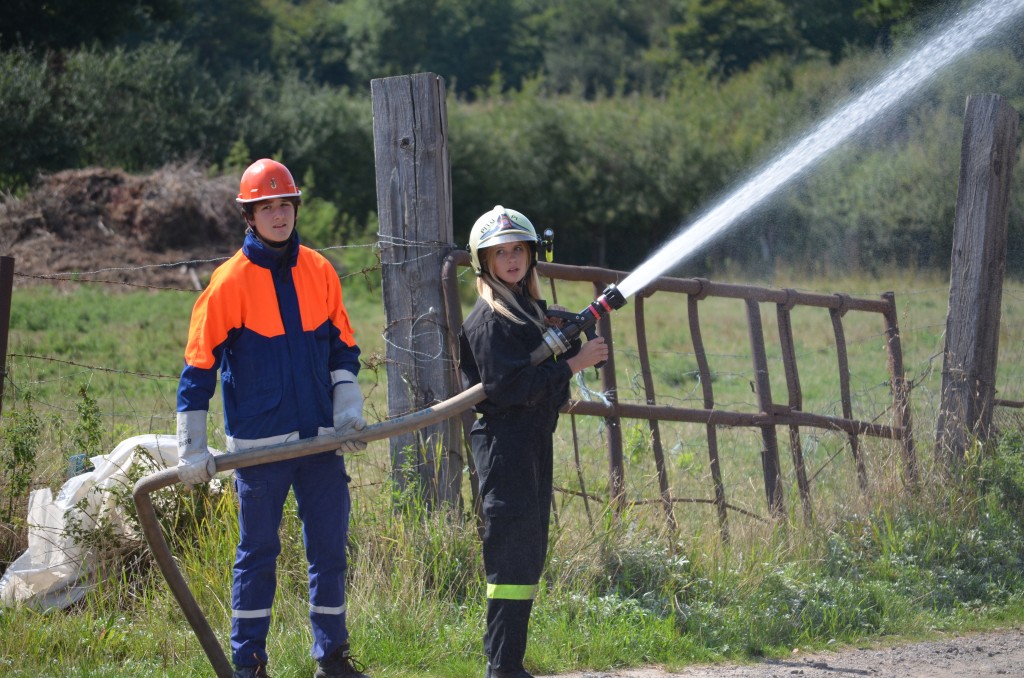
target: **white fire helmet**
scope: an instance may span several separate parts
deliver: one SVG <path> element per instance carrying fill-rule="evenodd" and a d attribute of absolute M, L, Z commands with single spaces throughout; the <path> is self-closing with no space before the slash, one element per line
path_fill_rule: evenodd
<path fill-rule="evenodd" d="M 535 228 L 528 218 L 520 212 L 498 205 L 477 219 L 471 230 L 469 248 L 474 272 L 477 276 L 481 275 L 481 261 L 478 250 L 511 242 L 524 241 L 533 243 L 531 258 L 536 261 L 538 238 Z"/>

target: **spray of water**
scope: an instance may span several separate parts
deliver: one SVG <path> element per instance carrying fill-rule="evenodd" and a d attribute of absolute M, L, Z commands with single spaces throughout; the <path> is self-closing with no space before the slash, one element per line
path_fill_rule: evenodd
<path fill-rule="evenodd" d="M 782 186 L 808 169 L 834 148 L 862 129 L 944 67 L 963 55 L 1024 8 L 1024 0 L 988 0 L 977 5 L 938 33 L 903 62 L 894 68 L 873 87 L 823 121 L 812 131 L 667 243 L 617 286 L 626 299 L 711 241 Z"/>

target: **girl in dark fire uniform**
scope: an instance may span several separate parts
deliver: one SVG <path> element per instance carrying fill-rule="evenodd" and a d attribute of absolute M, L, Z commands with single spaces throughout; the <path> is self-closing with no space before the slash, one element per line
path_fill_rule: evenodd
<path fill-rule="evenodd" d="M 478 218 L 471 231 L 470 248 L 479 298 L 460 333 L 461 369 L 467 387 L 482 382 L 487 398 L 475 407 L 480 416 L 471 431 L 472 450 L 477 467 L 484 519 L 483 554 L 487 583 L 487 624 L 484 640 L 488 678 L 531 678 L 523 666 L 530 613 L 546 555 L 552 490 L 553 438 L 560 407 L 568 400 L 570 376 L 607 359 L 609 347 L 600 336 L 561 355 L 531 366 L 530 353 L 543 342 L 542 334 L 550 320 L 546 319 L 536 267 L 539 240 L 531 222 L 520 212 L 498 206 Z"/>

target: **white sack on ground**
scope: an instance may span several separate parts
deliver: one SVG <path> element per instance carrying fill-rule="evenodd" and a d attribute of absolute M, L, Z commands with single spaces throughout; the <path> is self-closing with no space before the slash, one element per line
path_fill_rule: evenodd
<path fill-rule="evenodd" d="M 138 450 L 142 450 L 153 459 L 158 467 L 171 467 L 177 465 L 177 444 L 175 435 L 142 435 L 123 440 L 111 453 L 91 458 L 94 470 L 76 476 L 65 482 L 55 500 L 49 488 L 33 491 L 30 496 L 28 511 L 28 549 L 14 561 L 0 579 L 0 606 L 27 604 L 39 609 L 64 608 L 79 600 L 92 584 L 91 575 L 95 568 L 95 557 L 77 544 L 67 532 L 68 525 L 77 523 L 84 528 L 104 521 L 111 525 L 118 534 L 125 534 L 133 528 L 125 524 L 124 509 L 116 503 L 113 490 L 130 491 L 128 472 L 137 459 Z"/>

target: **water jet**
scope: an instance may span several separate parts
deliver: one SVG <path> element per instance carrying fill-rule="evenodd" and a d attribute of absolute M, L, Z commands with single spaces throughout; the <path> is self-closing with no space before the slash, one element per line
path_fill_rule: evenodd
<path fill-rule="evenodd" d="M 627 298 L 701 249 L 788 183 L 808 170 L 838 146 L 860 132 L 945 67 L 968 52 L 1024 9 L 1024 0 L 988 0 L 978 4 L 942 29 L 880 79 L 878 83 L 822 121 L 807 134 L 666 243 L 619 284 L 620 293 Z"/>

